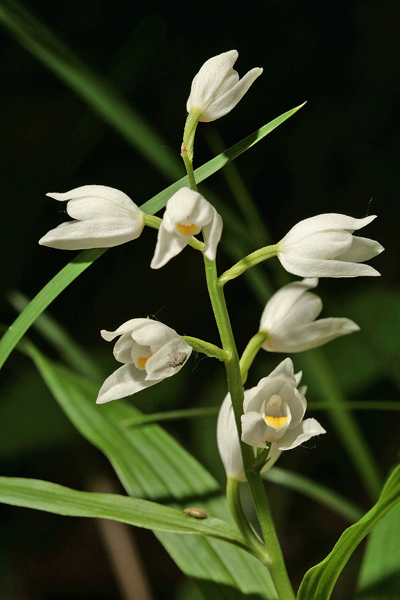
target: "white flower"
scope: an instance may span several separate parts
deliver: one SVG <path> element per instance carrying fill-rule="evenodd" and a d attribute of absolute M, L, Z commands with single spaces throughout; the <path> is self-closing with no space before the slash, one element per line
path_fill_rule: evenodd
<path fill-rule="evenodd" d="M 219 414 L 217 424 L 217 440 L 219 452 L 227 474 L 230 477 L 242 481 L 246 480 L 243 464 L 238 434 L 230 394 L 228 393 L 223 402 Z M 276 444 L 272 444 L 270 449 L 269 460 L 263 468 L 262 472 L 267 471 L 276 461 L 279 457 L 281 453 Z"/>
<path fill-rule="evenodd" d="M 68 201 L 66 208 L 68 215 L 76 220 L 63 223 L 49 232 L 39 240 L 39 244 L 55 248 L 71 250 L 111 247 L 139 238 L 144 226 L 144 214 L 139 208 L 127 195 L 120 191 L 110 187 L 99 185 L 86 185 L 64 193 L 50 193 L 46 195 L 59 201 Z"/>
<path fill-rule="evenodd" d="M 319 279 L 315 278 L 291 283 L 283 287 L 271 297 L 266 305 L 261 318 L 260 331 L 267 333 L 268 337 L 262 348 L 271 352 L 299 352 L 320 346 L 336 338 L 359 330 L 358 326 L 352 320 L 345 318 L 327 318 L 314 321 L 322 310 L 322 302 L 320 298 L 307 290 L 316 287 Z"/>
<path fill-rule="evenodd" d="M 284 268 L 289 272 L 296 275 L 306 277 L 337 277 L 376 276 L 381 274 L 369 265 L 358 264 L 379 254 L 385 249 L 376 241 L 352 235 L 354 231 L 365 226 L 375 219 L 376 215 L 358 219 L 339 214 L 332 213 L 319 215 L 304 220 L 295 225 L 277 245 L 277 255 Z"/>
<path fill-rule="evenodd" d="M 302 420 L 306 410 L 306 399 L 297 388 L 300 376 L 295 376 L 292 361 L 287 357 L 268 377 L 261 379 L 257 386 L 245 392 L 244 407 L 244 414 L 242 418 L 242 441 L 254 447 L 266 448 L 266 443 L 276 443 L 278 450 L 288 450 L 298 446 L 312 437 L 326 432 L 315 419 Z"/>
<path fill-rule="evenodd" d="M 187 187 L 182 187 L 168 200 L 162 222 L 160 226 L 154 255 L 150 266 L 154 269 L 164 266 L 168 261 L 179 253 L 189 242 L 192 236 L 196 235 L 203 229 L 205 236 L 205 256 L 211 260 L 215 259 L 217 246 L 221 237 L 223 224 L 220 216 L 212 205 L 199 194 Z"/>
<path fill-rule="evenodd" d="M 121 336 L 114 346 L 114 356 L 117 361 L 125 364 L 108 377 L 100 389 L 97 400 L 99 404 L 131 395 L 153 385 L 166 378 L 178 373 L 190 356 L 192 349 L 174 330 L 163 324 L 153 320 L 144 318 L 138 318 L 126 322 L 113 332 L 102 330 L 101 335 L 106 341 L 112 341 L 116 336 Z"/>
<path fill-rule="evenodd" d="M 211 58 L 205 62 L 193 80 L 189 97 L 187 103 L 187 112 L 198 111 L 202 114 L 199 120 L 203 122 L 213 121 L 225 115 L 232 110 L 241 99 L 258 76 L 263 72 L 263 68 L 253 68 L 239 81 L 239 74 L 232 68 L 238 57 L 238 52 L 234 49 Z"/>

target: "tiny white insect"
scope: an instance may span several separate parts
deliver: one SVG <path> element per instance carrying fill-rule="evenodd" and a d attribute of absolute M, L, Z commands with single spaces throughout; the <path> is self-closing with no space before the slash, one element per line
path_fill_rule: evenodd
<path fill-rule="evenodd" d="M 194 507 L 184 508 L 183 511 L 184 513 L 192 517 L 199 519 L 204 519 L 208 516 L 206 512 L 202 509 Z"/>

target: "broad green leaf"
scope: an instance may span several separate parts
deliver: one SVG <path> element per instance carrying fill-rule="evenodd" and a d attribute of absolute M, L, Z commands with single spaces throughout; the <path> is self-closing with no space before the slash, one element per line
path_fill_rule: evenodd
<path fill-rule="evenodd" d="M 14 322 L 0 341 L 0 369 L 16 345 L 36 319 L 67 286 L 108 249 L 102 248 L 82 251 L 55 276 L 34 298 Z M 196 180 L 200 182 L 204 180 L 259 141 L 298 110 L 302 105 L 287 112 L 249 136 L 219 156 L 213 159 L 195 171 Z M 155 196 L 141 207 L 147 214 L 154 214 L 163 207 L 174 192 L 188 184 L 188 178 L 184 177 Z"/>
<path fill-rule="evenodd" d="M 95 404 L 97 389 L 92 383 L 47 359 L 32 347 L 30 353 L 36 365 L 54 396 L 79 431 L 108 457 L 128 493 L 133 496 L 185 507 L 194 505 L 204 509 L 209 515 L 226 521 L 230 519 L 225 497 L 221 497 L 218 484 L 207 471 L 159 426 L 127 427 L 124 422 L 135 418 L 138 412 L 126 402 L 118 401 L 99 406 Z M 276 596 L 270 576 L 265 566 L 251 555 L 235 546 L 211 539 L 194 536 L 180 536 L 175 534 L 158 532 L 157 536 L 185 574 L 195 579 L 205 598 L 242 600 L 244 594 L 249 594 L 253 600 L 275 600 Z"/>
<path fill-rule="evenodd" d="M 363 515 L 362 511 L 352 503 L 331 489 L 294 472 L 274 466 L 274 468 L 264 473 L 263 478 L 269 481 L 298 492 L 326 507 L 350 522 L 358 521 Z"/>
<path fill-rule="evenodd" d="M 211 537 L 228 542 L 249 550 L 237 528 L 229 523 L 212 517 L 201 519 L 192 518 L 181 511 L 146 500 L 127 497 L 116 494 L 93 493 L 74 490 L 60 485 L 44 481 L 24 478 L 0 477 L 0 502 L 12 505 L 30 508 L 67 516 L 105 518 L 152 530 L 186 534 L 197 534 Z"/>
<path fill-rule="evenodd" d="M 400 504 L 397 504 L 374 528 L 369 538 L 361 570 L 356 600 L 397 600 L 399 596 L 400 584 Z"/>
<path fill-rule="evenodd" d="M 355 549 L 369 532 L 400 500 L 400 464 L 393 471 L 383 489 L 380 498 L 373 508 L 364 515 L 360 521 L 346 529 L 329 555 L 320 563 L 309 570 L 306 574 L 299 589 L 297 600 L 328 600 L 338 577 Z"/>

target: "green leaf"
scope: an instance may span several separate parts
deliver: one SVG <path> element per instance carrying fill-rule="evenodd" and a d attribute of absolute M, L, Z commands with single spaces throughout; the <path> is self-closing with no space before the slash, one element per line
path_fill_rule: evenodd
<path fill-rule="evenodd" d="M 361 570 L 356 600 L 397 600 L 399 596 L 400 584 L 400 504 L 397 504 L 374 528 L 369 538 Z"/>
<path fill-rule="evenodd" d="M 126 497 L 116 494 L 93 493 L 78 491 L 53 483 L 38 480 L 22 478 L 0 477 L 0 501 L 7 504 L 35 509 L 67 516 L 105 518 L 148 529 L 184 534 L 195 534 L 212 537 L 228 542 L 249 550 L 237 528 L 229 523 L 215 518 L 198 519 L 190 517 L 181 511 L 146 500 Z"/>
<path fill-rule="evenodd" d="M 124 422 L 135 419 L 139 412 L 125 402 L 117 401 L 102 405 L 94 404 L 98 389 L 92 383 L 66 369 L 51 362 L 31 346 L 29 351 L 38 369 L 57 401 L 81 433 L 107 456 L 128 493 L 133 496 L 185 507 L 194 505 L 204 509 L 210 515 L 226 521 L 230 520 L 226 499 L 221 497 L 218 484 L 207 471 L 159 426 L 127 427 Z M 244 594 L 249 594 L 252 600 L 276 600 L 276 594 L 268 571 L 262 563 L 248 553 L 232 545 L 217 540 L 195 536 L 181 536 L 170 533 L 158 532 L 157 536 L 180 568 L 189 576 L 194 578 L 206 598 L 242 600 Z"/>
<path fill-rule="evenodd" d="M 385 485 L 378 501 L 372 509 L 366 513 L 360 521 L 345 530 L 330 554 L 320 563 L 309 570 L 306 574 L 299 589 L 297 600 L 328 600 L 338 577 L 355 549 L 372 528 L 376 524 L 400 501 L 400 464 L 393 471 Z"/>

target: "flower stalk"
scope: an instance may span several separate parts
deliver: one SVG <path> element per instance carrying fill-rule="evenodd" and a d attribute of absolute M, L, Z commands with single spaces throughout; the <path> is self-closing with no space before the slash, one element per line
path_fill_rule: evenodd
<path fill-rule="evenodd" d="M 270 245 L 257 250 L 254 252 L 248 255 L 239 261 L 219 277 L 219 281 L 222 286 L 226 284 L 230 280 L 234 279 L 242 274 L 250 268 L 275 256 L 276 256 L 278 250 L 277 245 Z"/>
<path fill-rule="evenodd" d="M 255 358 L 262 346 L 268 338 L 268 334 L 264 331 L 260 331 L 251 338 L 246 347 L 244 351 L 240 360 L 240 367 L 242 378 L 243 385 L 247 379 L 248 372 Z"/>

